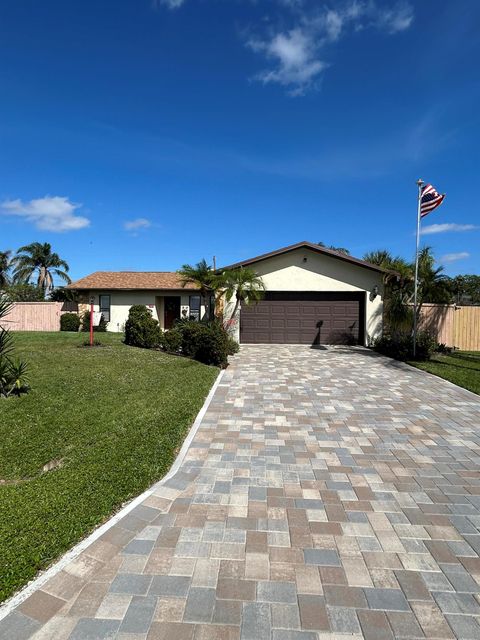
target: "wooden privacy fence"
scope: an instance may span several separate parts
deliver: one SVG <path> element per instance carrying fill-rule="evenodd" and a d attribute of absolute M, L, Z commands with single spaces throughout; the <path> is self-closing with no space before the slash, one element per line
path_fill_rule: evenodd
<path fill-rule="evenodd" d="M 4 327 L 14 331 L 60 331 L 60 317 L 63 313 L 70 312 L 77 312 L 78 308 L 77 302 L 16 302 L 10 313 L 1 321 Z"/>
<path fill-rule="evenodd" d="M 437 341 L 450 347 L 454 347 L 458 349 L 472 351 L 480 351 L 480 306 L 463 306 L 432 304 L 424 304 L 422 307 L 419 328 L 427 330 L 437 336 Z"/>

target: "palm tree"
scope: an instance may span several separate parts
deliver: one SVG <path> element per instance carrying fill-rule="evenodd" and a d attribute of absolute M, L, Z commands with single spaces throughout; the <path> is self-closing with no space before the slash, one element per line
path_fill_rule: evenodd
<path fill-rule="evenodd" d="M 193 285 L 197 287 L 204 307 L 207 308 L 206 299 L 208 295 L 214 292 L 215 288 L 215 274 L 212 270 L 211 266 L 207 264 L 206 260 L 203 259 L 195 265 L 184 264 L 177 272 L 180 277 L 182 287 L 189 285 Z"/>
<path fill-rule="evenodd" d="M 253 269 L 246 267 L 239 267 L 241 268 L 224 271 L 218 278 L 218 286 L 223 292 L 228 303 L 235 296 L 235 304 L 229 322 L 231 323 L 235 317 L 241 302 L 248 304 L 258 301 L 261 299 L 265 290 L 265 286 L 261 278 Z"/>
<path fill-rule="evenodd" d="M 16 256 L 11 260 L 14 267 L 13 277 L 16 282 L 24 283 L 28 283 L 34 274 L 37 273 L 37 287 L 43 290 L 45 295 L 53 288 L 53 279 L 54 275 L 69 283 L 71 282 L 67 272 L 69 271 L 69 265 L 56 253 L 52 252 L 50 243 L 43 243 L 35 242 L 18 249 Z"/>
<path fill-rule="evenodd" d="M 333 245 L 329 245 L 329 246 L 325 245 L 325 243 L 321 242 L 316 243 L 320 246 L 336 252 L 345 255 L 350 255 L 350 251 L 346 248 L 342 247 L 337 247 Z"/>
<path fill-rule="evenodd" d="M 6 288 L 10 283 L 10 277 L 9 273 L 11 264 L 10 255 L 11 257 L 11 251 L 7 250 L 7 251 L 0 252 L 0 291 Z"/>
<path fill-rule="evenodd" d="M 444 270 L 443 266 L 435 267 L 435 259 L 433 255 L 431 247 L 426 246 L 420 250 L 418 261 L 418 288 L 417 297 L 418 301 L 417 310 L 417 316 L 419 319 L 422 306 L 425 303 L 447 303 L 451 302 L 452 296 L 449 279 L 443 272 Z"/>

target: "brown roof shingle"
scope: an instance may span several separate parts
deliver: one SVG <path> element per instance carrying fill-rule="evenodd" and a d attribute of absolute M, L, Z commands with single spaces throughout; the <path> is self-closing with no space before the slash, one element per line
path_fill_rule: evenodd
<path fill-rule="evenodd" d="M 190 284 L 182 287 L 180 276 L 175 272 L 137 272 L 123 271 L 119 272 L 97 271 L 68 285 L 68 289 L 86 289 L 90 290 L 99 289 L 115 289 L 120 290 L 145 289 L 149 290 L 158 289 L 196 289 L 196 286 Z"/>

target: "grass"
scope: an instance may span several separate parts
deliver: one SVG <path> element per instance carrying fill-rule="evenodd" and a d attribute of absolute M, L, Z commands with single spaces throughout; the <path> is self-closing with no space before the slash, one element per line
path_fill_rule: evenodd
<path fill-rule="evenodd" d="M 480 395 L 480 352 L 457 351 L 447 355 L 435 354 L 429 362 L 410 362 L 411 365 L 450 381 L 457 385 L 469 390 Z"/>
<path fill-rule="evenodd" d="M 16 338 L 17 354 L 30 362 L 31 392 L 25 396 L 0 400 L 0 600 L 5 599 L 87 534 L 128 500 L 137 495 L 166 473 L 219 371 L 188 359 L 122 345 L 120 334 L 101 334 L 100 339 L 104 346 L 97 348 L 79 348 L 85 335 L 65 333 L 17 333 Z M 44 472 L 45 464 L 54 469 Z"/>

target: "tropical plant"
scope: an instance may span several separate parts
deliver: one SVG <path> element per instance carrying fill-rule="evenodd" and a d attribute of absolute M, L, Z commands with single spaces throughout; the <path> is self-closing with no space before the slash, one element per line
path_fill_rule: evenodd
<path fill-rule="evenodd" d="M 10 278 L 11 254 L 10 250 L 0 252 L 0 291 L 6 288 L 10 283 Z"/>
<path fill-rule="evenodd" d="M 57 287 L 50 291 L 49 300 L 56 302 L 78 302 L 79 295 L 77 291 L 65 288 L 66 287 Z"/>
<path fill-rule="evenodd" d="M 417 317 L 420 316 L 422 305 L 427 302 L 432 303 L 450 303 L 452 297 L 449 279 L 443 272 L 444 270 L 443 266 L 435 267 L 435 261 L 431 247 L 426 246 L 419 251 L 418 268 Z"/>
<path fill-rule="evenodd" d="M 454 300 L 457 304 L 478 305 L 480 304 L 480 275 L 465 274 L 463 275 L 458 275 L 450 279 L 450 287 Z"/>
<path fill-rule="evenodd" d="M 346 248 L 342 247 L 337 247 L 333 245 L 328 245 L 328 247 L 325 243 L 321 242 L 316 243 L 320 246 L 344 255 L 350 255 L 350 251 Z"/>
<path fill-rule="evenodd" d="M 30 282 L 31 278 L 36 275 L 36 286 L 43 291 L 45 296 L 53 289 L 53 277 L 57 276 L 68 283 L 71 281 L 68 275 L 69 267 L 67 263 L 56 253 L 51 251 L 51 244 L 35 242 L 19 248 L 15 256 L 11 261 L 14 267 L 13 276 L 15 282 L 26 283 Z"/>
<path fill-rule="evenodd" d="M 234 320 L 239 307 L 242 302 L 249 304 L 253 302 L 258 302 L 263 296 L 265 290 L 265 286 L 261 277 L 252 269 L 248 267 L 242 267 L 228 270 L 217 276 L 217 288 L 224 293 L 225 297 L 228 303 L 235 297 L 235 304 L 229 320 L 230 322 Z"/>
<path fill-rule="evenodd" d="M 36 302 L 44 300 L 44 294 L 42 290 L 31 284 L 22 284 L 12 284 L 5 289 L 4 295 L 10 302 Z"/>
<path fill-rule="evenodd" d="M 28 366 L 26 362 L 13 358 L 14 342 L 12 333 L 2 325 L 2 321 L 10 312 L 13 304 L 5 299 L 0 298 L 0 397 L 7 397 L 15 395 L 19 395 L 28 391 Z"/>
<path fill-rule="evenodd" d="M 203 259 L 195 265 L 185 264 L 176 272 L 180 275 L 181 286 L 193 285 L 198 288 L 202 303 L 205 309 L 207 305 L 206 303 L 207 296 L 213 293 L 215 289 L 216 278 L 215 273 L 205 259 Z"/>
<path fill-rule="evenodd" d="M 363 260 L 375 264 L 391 272 L 386 274 L 385 281 L 386 286 L 385 307 L 385 316 L 388 329 L 393 333 L 409 331 L 413 324 L 413 310 L 412 305 L 414 298 L 415 262 L 410 263 L 399 256 L 393 257 L 388 250 L 382 249 L 364 254 Z M 448 303 L 452 299 L 450 280 L 444 275 L 442 266 L 435 267 L 435 260 L 431 247 L 424 247 L 419 252 L 419 258 L 417 298 L 417 320 L 420 316 L 422 307 L 426 303 Z"/>

